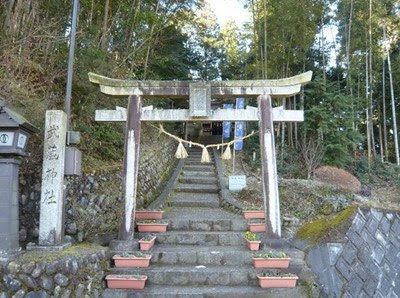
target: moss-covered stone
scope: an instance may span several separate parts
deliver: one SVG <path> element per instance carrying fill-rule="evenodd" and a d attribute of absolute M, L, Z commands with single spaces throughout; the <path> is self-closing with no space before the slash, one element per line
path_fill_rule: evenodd
<path fill-rule="evenodd" d="M 297 237 L 304 240 L 307 240 L 313 244 L 316 244 L 326 237 L 332 230 L 336 230 L 340 229 L 341 225 L 347 221 L 351 217 L 356 213 L 357 206 L 353 205 L 348 207 L 336 215 L 322 218 L 315 220 L 305 224 L 299 229 L 297 233 Z"/>

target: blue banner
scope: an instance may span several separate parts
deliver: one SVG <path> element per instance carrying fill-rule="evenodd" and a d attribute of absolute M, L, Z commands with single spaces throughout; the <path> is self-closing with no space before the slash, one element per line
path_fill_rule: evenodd
<path fill-rule="evenodd" d="M 224 121 L 223 124 L 223 138 L 225 139 L 229 139 L 231 134 L 231 122 L 229 121 Z M 223 108 L 226 109 L 233 109 L 233 104 L 223 104 Z"/>
<path fill-rule="evenodd" d="M 239 121 L 235 122 L 235 139 L 238 139 L 244 137 L 245 131 L 245 123 L 242 121 Z M 245 105 L 245 99 L 243 98 L 236 98 L 236 109 L 244 109 Z M 237 151 L 243 150 L 243 140 L 241 140 L 236 142 L 235 141 L 234 148 Z"/>

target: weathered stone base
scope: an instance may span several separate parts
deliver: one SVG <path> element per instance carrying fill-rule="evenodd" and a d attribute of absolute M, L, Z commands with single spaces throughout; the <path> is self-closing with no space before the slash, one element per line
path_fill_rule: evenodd
<path fill-rule="evenodd" d="M 110 242 L 110 246 L 109 246 L 111 251 L 134 251 L 139 249 L 139 243 L 137 239 L 133 239 L 135 240 L 113 240 Z"/>
<path fill-rule="evenodd" d="M 39 245 L 31 245 L 26 247 L 26 250 L 29 251 L 60 251 L 72 245 L 70 244 L 72 243 L 61 243 L 63 244 L 47 246 Z"/>

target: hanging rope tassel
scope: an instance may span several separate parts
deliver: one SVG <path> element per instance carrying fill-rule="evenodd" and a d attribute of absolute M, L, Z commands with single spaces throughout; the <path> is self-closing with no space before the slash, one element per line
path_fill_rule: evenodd
<path fill-rule="evenodd" d="M 176 151 L 175 156 L 175 157 L 179 159 L 183 159 L 188 157 L 188 154 L 185 148 L 182 143 L 183 142 L 179 142 L 179 144 Z"/>
<path fill-rule="evenodd" d="M 221 157 L 222 159 L 227 160 L 231 159 L 232 157 L 230 146 L 231 145 L 228 145 Z"/>
<path fill-rule="evenodd" d="M 210 156 L 206 147 L 203 147 L 201 159 L 201 163 L 209 163 L 211 162 L 210 157 Z"/>

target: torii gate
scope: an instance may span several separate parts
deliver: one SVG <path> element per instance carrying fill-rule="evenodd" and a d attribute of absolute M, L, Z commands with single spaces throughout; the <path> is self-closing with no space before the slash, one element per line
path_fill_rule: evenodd
<path fill-rule="evenodd" d="M 293 77 L 275 80 L 202 81 L 198 82 L 188 81 L 145 81 L 112 79 L 89 72 L 89 81 L 99 85 L 101 92 L 110 95 L 129 95 L 128 109 L 118 107 L 114 110 L 96 110 L 95 121 L 126 121 L 125 149 L 124 154 L 124 179 L 123 184 L 125 203 L 124 219 L 120 231 L 119 240 L 133 240 L 134 232 L 134 217 L 136 206 L 136 195 L 140 142 L 140 133 L 141 121 L 156 121 L 160 122 L 171 121 L 175 122 L 184 121 L 259 121 L 259 126 L 262 169 L 263 194 L 267 233 L 272 237 L 279 238 L 281 234 L 281 225 L 277 174 L 274 137 L 273 121 L 299 122 L 304 120 L 304 112 L 300 110 L 285 110 L 281 107 L 272 109 L 271 98 L 288 97 L 298 94 L 303 86 L 311 81 L 312 72 L 310 71 Z M 162 109 L 142 108 L 141 99 L 149 97 L 189 98 L 189 109 Z M 250 107 L 243 109 L 223 109 L 211 110 L 211 98 L 229 98 L 238 97 L 251 97 L 258 96 L 258 108 Z"/>

